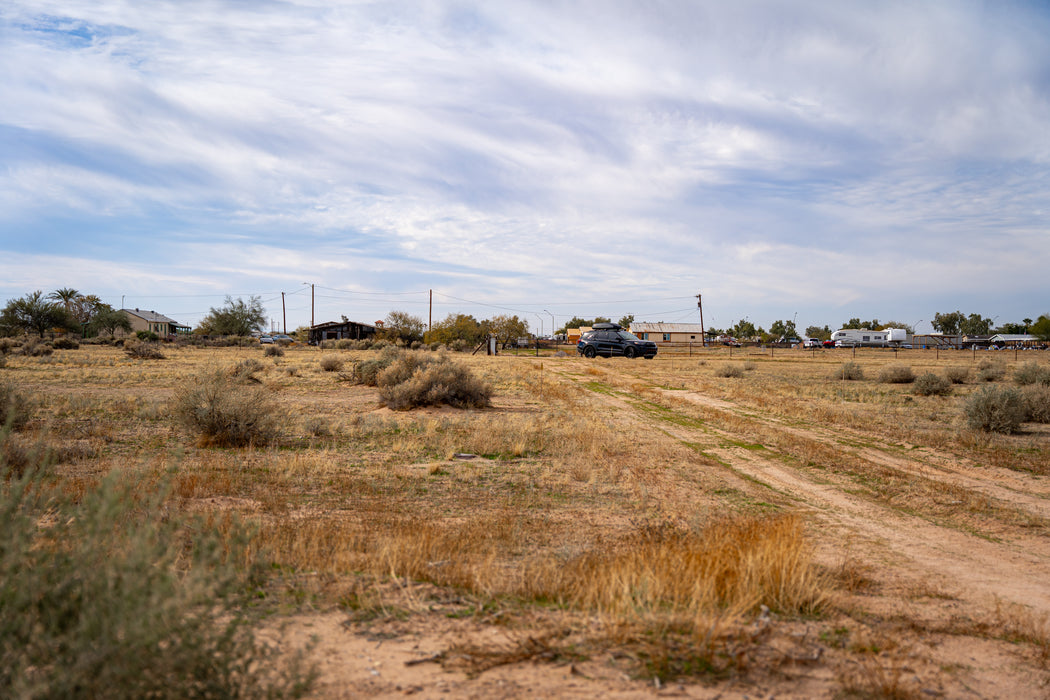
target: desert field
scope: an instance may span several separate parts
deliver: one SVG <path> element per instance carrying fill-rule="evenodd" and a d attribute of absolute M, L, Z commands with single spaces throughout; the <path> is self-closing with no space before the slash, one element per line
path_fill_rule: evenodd
<path fill-rule="evenodd" d="M 235 616 L 252 635 L 246 677 L 264 663 L 275 694 L 324 698 L 389 697 L 1024 698 L 1050 695 L 1050 424 L 1046 423 L 1050 353 L 864 349 L 816 351 L 707 348 L 645 360 L 589 359 L 530 351 L 493 357 L 423 350 L 399 353 L 440 357 L 482 387 L 489 406 L 460 408 L 443 404 L 392 410 L 382 389 L 361 382 L 362 368 L 387 351 L 322 349 L 294 345 L 266 355 L 262 347 L 159 346 L 159 358 L 103 344 L 33 356 L 8 346 L 0 367 L 0 386 L 20 415 L 3 433 L 5 527 L 44 538 L 19 553 L 66 552 L 75 538 L 98 536 L 105 546 L 92 550 L 101 568 L 137 541 L 121 539 L 150 522 L 172 535 L 175 549 L 135 571 L 172 570 L 172 591 L 196 581 L 189 573 L 218 567 L 240 588 L 215 625 Z M 973 428 L 973 396 L 990 388 L 1016 392 L 1029 408 L 1015 433 Z M 249 438 L 241 443 L 186 416 L 208 401 L 232 406 Z M 100 530 L 63 530 L 98 493 L 117 493 L 122 504 Z M 16 696 L 59 671 L 37 668 L 6 675 Z M 9 579 L 33 567 L 11 557 L 10 537 L 3 570 Z M 89 668 L 106 663 L 102 657 L 66 660 Z M 198 541 L 212 542 L 213 558 L 198 556 Z M 5 666 L 27 661 L 8 645 Z M 126 611 L 96 612 L 104 623 Z"/>

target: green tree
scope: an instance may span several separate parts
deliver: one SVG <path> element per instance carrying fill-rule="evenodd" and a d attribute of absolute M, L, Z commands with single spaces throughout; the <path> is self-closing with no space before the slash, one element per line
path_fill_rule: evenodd
<path fill-rule="evenodd" d="M 40 289 L 18 299 L 10 300 L 0 315 L 0 327 L 7 336 L 23 332 L 37 332 L 42 339 L 47 331 L 57 328 L 65 330 L 76 330 L 76 321 L 62 305 L 47 300 Z"/>
<path fill-rule="evenodd" d="M 876 330 L 883 330 L 892 328 L 905 330 L 909 334 L 914 334 L 914 329 L 908 324 L 897 321 L 889 321 L 881 324 Z"/>
<path fill-rule="evenodd" d="M 961 324 L 967 319 L 960 311 L 942 313 L 939 312 L 935 313 L 934 318 L 931 323 L 934 329 L 946 335 L 954 335 L 959 333 Z"/>
<path fill-rule="evenodd" d="M 769 332 L 774 341 L 784 338 L 793 338 L 797 337 L 797 330 L 794 320 L 777 320 L 772 323 Z"/>
<path fill-rule="evenodd" d="M 484 333 L 481 325 L 473 315 L 457 314 L 450 314 L 442 321 L 434 324 L 430 330 L 425 333 L 424 338 L 427 343 L 436 342 L 446 344 L 450 344 L 457 340 L 463 340 L 474 346 L 481 341 Z"/>
<path fill-rule="evenodd" d="M 962 334 L 969 336 L 989 335 L 992 319 L 984 318 L 979 314 L 970 314 L 967 318 L 960 322 L 959 329 Z"/>
<path fill-rule="evenodd" d="M 753 338 L 757 335 L 757 330 L 755 326 L 745 319 L 739 321 L 728 330 L 733 337 L 743 340 L 749 340 Z"/>
<path fill-rule="evenodd" d="M 1029 319 L 1029 324 L 1009 322 L 1002 324 L 995 329 L 995 333 L 1008 334 L 1025 334 L 1027 331 L 1027 327 L 1030 323 Z"/>
<path fill-rule="evenodd" d="M 60 304 L 71 317 L 79 318 L 80 305 L 84 297 L 78 290 L 71 288 L 61 288 L 50 293 L 47 298 Z"/>
<path fill-rule="evenodd" d="M 841 326 L 842 329 L 857 329 L 876 330 L 881 327 L 877 318 L 867 321 L 862 321 L 858 318 L 851 318 L 847 323 Z"/>
<path fill-rule="evenodd" d="M 1050 341 L 1050 314 L 1043 314 L 1036 321 L 1029 326 L 1029 332 L 1044 341 Z"/>
<path fill-rule="evenodd" d="M 514 343 L 520 337 L 528 336 L 528 325 L 526 321 L 519 319 L 517 315 L 511 316 L 503 315 L 499 315 L 488 320 L 483 324 L 492 334 L 496 336 L 497 340 L 504 346 Z"/>
<path fill-rule="evenodd" d="M 617 324 L 625 329 L 629 330 L 630 326 L 635 320 L 635 316 L 632 314 L 628 314 L 621 317 Z"/>
<path fill-rule="evenodd" d="M 107 307 L 96 312 L 91 318 L 87 325 L 88 330 L 93 333 L 99 335 L 104 334 L 113 336 L 118 328 L 123 330 L 128 334 L 132 329 L 131 321 L 128 316 L 122 311 L 113 309 L 105 305 Z"/>
<path fill-rule="evenodd" d="M 806 328 L 805 334 L 807 338 L 814 338 L 822 340 L 829 340 L 831 336 L 831 330 L 826 324 L 823 328 L 815 326 L 810 326 Z"/>
<path fill-rule="evenodd" d="M 261 330 L 265 325 L 266 319 L 265 310 L 259 296 L 251 296 L 247 302 L 240 298 L 236 300 L 227 295 L 224 305 L 219 309 L 211 308 L 209 314 L 203 318 L 198 327 L 198 332 L 208 335 L 229 335 L 248 336 L 254 331 Z"/>
<path fill-rule="evenodd" d="M 566 333 L 568 329 L 573 329 L 583 327 L 588 327 L 592 325 L 591 321 L 574 316 L 574 317 L 566 322 L 557 332 L 562 334 Z"/>
<path fill-rule="evenodd" d="M 425 324 L 422 319 L 403 311 L 391 311 L 385 319 L 381 335 L 386 340 L 399 340 L 406 344 L 422 340 L 425 328 Z"/>

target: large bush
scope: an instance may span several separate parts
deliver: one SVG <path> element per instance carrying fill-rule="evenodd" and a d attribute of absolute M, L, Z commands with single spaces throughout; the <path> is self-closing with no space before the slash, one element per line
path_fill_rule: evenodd
<path fill-rule="evenodd" d="M 176 394 L 173 409 L 174 418 L 183 426 L 199 434 L 199 444 L 231 447 L 238 447 L 268 444 L 277 438 L 284 418 L 268 389 L 248 381 L 251 374 L 245 375 L 239 366 L 232 371 L 220 370 L 203 373 L 190 379 Z"/>
<path fill-rule="evenodd" d="M 154 484 L 138 483 L 122 471 L 83 493 L 55 487 L 35 468 L 22 478 L 0 479 L 0 530 L 5 534 L 0 549 L 0 698 L 182 698 L 299 697 L 309 689 L 312 674 L 302 672 L 298 664 L 281 662 L 268 647 L 257 641 L 246 615 L 251 571 L 237 570 L 232 562 L 244 552 L 244 536 L 221 538 L 195 519 L 170 517 Z"/>
<path fill-rule="evenodd" d="M 480 408 L 489 406 L 492 393 L 492 388 L 477 378 L 464 366 L 444 358 L 434 359 L 433 355 L 424 356 L 431 361 L 419 363 L 407 362 L 407 358 L 419 355 L 419 353 L 410 353 L 386 369 L 379 377 L 380 397 L 387 406 L 395 410 L 402 410 L 421 406 L 445 404 L 461 408 Z M 402 364 L 413 367 L 410 373 L 402 369 Z"/>
<path fill-rule="evenodd" d="M 913 382 L 916 378 L 910 366 L 904 365 L 890 365 L 883 368 L 879 373 L 878 378 L 881 383 L 890 383 L 905 384 Z"/>
<path fill-rule="evenodd" d="M 834 379 L 845 380 L 862 380 L 864 377 L 863 368 L 856 362 L 849 361 L 842 364 L 841 366 L 833 376 Z"/>
<path fill-rule="evenodd" d="M 984 360 L 977 365 L 977 380 L 980 382 L 996 382 L 1003 378 L 1005 374 L 1005 370 L 1004 366 L 998 363 L 987 360 Z"/>
<path fill-rule="evenodd" d="M 1039 384 L 1023 387 L 1022 391 L 1026 412 L 1026 419 L 1031 422 L 1047 424 L 1045 423 L 1050 423 L 1050 386 Z"/>
<path fill-rule="evenodd" d="M 1050 367 L 1043 366 L 1034 361 L 1028 361 L 1016 368 L 1013 376 L 1015 383 L 1022 386 L 1033 385 L 1039 385 L 1050 386 Z"/>
<path fill-rule="evenodd" d="M 969 377 L 970 373 L 970 368 L 966 366 L 955 365 L 945 368 L 945 378 L 953 384 L 965 384 Z"/>
<path fill-rule="evenodd" d="M 486 383 L 476 378 L 469 369 L 450 360 L 443 354 L 434 354 L 422 351 L 408 351 L 391 346 L 384 349 L 377 357 L 358 363 L 354 369 L 354 377 L 357 382 L 380 388 L 380 399 L 389 407 L 398 411 L 420 406 L 444 404 L 460 407 L 485 407 L 490 405 L 492 390 Z"/>
<path fill-rule="evenodd" d="M 985 387 L 971 395 L 964 404 L 964 414 L 970 428 L 987 432 L 1008 433 L 1016 433 L 1028 414 L 1021 391 L 1010 387 L 990 386 Z"/>
<path fill-rule="evenodd" d="M 925 396 L 938 395 L 947 395 L 951 393 L 952 389 L 952 383 L 948 378 L 940 376 L 931 372 L 920 375 L 914 382 L 914 389 L 917 394 Z"/>

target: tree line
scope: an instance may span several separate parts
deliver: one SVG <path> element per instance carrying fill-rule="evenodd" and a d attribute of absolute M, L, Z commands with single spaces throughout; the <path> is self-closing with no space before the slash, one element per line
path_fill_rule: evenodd
<path fill-rule="evenodd" d="M 75 332 L 85 336 L 130 332 L 131 324 L 126 314 L 101 301 L 95 294 L 84 295 L 74 288 L 61 288 L 47 294 L 39 290 L 9 301 L 0 313 L 0 335 L 37 334 L 42 338 L 46 333 L 57 330 Z M 528 322 L 515 315 L 499 315 L 481 321 L 469 314 L 451 314 L 428 330 L 423 319 L 403 311 L 391 311 L 383 322 L 377 323 L 377 334 L 380 338 L 409 344 L 416 342 L 451 344 L 457 341 L 476 344 L 493 335 L 502 345 L 509 345 L 530 334 Z M 994 320 L 975 313 L 965 314 L 958 310 L 951 312 L 936 312 L 930 323 L 936 331 L 947 335 L 1032 334 L 1043 340 L 1050 340 L 1050 314 L 1044 314 L 1035 320 L 1027 318 L 993 327 Z M 212 307 L 193 332 L 205 335 L 249 335 L 265 328 L 266 312 L 259 296 L 251 296 L 246 300 L 227 296 L 222 307 Z M 774 320 L 768 331 L 745 318 L 722 330 L 711 326 L 704 333 L 711 338 L 727 335 L 740 339 L 756 339 L 765 342 L 798 337 L 795 320 Z M 915 331 L 910 324 L 897 321 L 863 320 L 853 317 L 839 327 L 846 329 L 883 330 L 889 328 L 902 328 L 912 335 Z M 610 322 L 609 318 L 599 316 L 592 319 L 573 317 L 555 332 L 564 333 L 569 329 Z M 830 326 L 813 326 L 806 327 L 805 337 L 827 339 L 833 334 Z M 635 321 L 634 314 L 619 318 L 618 324 L 626 329 Z"/>

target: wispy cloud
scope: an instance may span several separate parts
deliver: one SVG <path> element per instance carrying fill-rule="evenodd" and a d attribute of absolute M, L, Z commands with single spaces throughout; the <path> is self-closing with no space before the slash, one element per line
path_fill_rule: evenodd
<path fill-rule="evenodd" d="M 990 314 L 971 277 L 1010 275 L 1015 293 L 996 297 L 1002 316 L 1031 316 L 1046 302 L 1037 261 L 1049 259 L 1050 164 L 1050 12 L 1038 3 L 647 3 L 257 2 L 8 1 L 0 12 L 0 252 L 20 254 L 18 275 L 5 255 L 3 277 L 40 282 L 3 289 L 10 297 L 38 287 L 77 286 L 99 293 L 181 294 L 222 289 L 269 291 L 309 279 L 332 288 L 382 294 L 436 288 L 452 298 L 544 304 L 610 300 L 604 315 L 666 310 L 650 299 L 693 295 L 701 288 L 731 316 L 772 320 L 802 309 L 816 322 L 835 324 L 846 306 L 852 315 L 931 316 L 937 302 Z M 380 316 L 399 300 L 393 295 L 365 309 Z M 53 265 L 59 251 L 87 265 Z M 325 315 L 348 313 L 335 298 Z"/>

